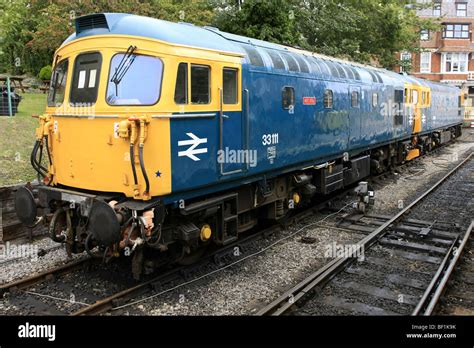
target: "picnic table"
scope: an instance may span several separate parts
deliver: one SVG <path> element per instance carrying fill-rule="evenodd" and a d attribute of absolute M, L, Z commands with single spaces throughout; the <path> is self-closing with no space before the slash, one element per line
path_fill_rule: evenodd
<path fill-rule="evenodd" d="M 47 93 L 49 91 L 50 85 L 50 80 L 43 80 L 43 85 L 38 88 L 44 93 Z"/>
<path fill-rule="evenodd" d="M 24 77 L 18 76 L 10 76 L 10 81 L 14 87 L 20 90 L 24 93 L 25 93 L 25 89 L 29 87 L 24 85 L 23 85 L 22 81 L 24 80 Z M 7 76 L 3 75 L 0 75 L 0 82 L 3 82 L 5 85 L 7 81 Z"/>

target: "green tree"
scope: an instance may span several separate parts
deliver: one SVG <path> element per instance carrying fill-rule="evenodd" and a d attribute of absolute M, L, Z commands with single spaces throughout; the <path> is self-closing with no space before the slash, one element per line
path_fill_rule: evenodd
<path fill-rule="evenodd" d="M 11 0 L 0 3 L 0 36 L 2 40 L 0 44 L 0 71 L 6 71 L 17 74 L 28 72 L 36 75 L 43 66 L 51 63 L 54 52 L 69 35 L 75 31 L 74 21 L 76 17 L 93 13 L 110 12 L 130 13 L 174 21 L 185 21 L 200 25 L 208 25 L 212 23 L 214 14 L 213 7 L 208 1 L 164 0 L 83 0 L 74 2 L 67 0 Z"/>
<path fill-rule="evenodd" d="M 296 1 L 292 0 L 245 0 L 244 2 L 234 1 L 226 2 L 222 2 L 220 6 L 217 4 L 218 13 L 215 20 L 215 24 L 220 30 L 232 33 L 276 43 L 282 43 L 290 45 L 297 45 L 301 44 L 301 36 L 298 29 L 296 18 L 301 16 L 299 8 Z"/>

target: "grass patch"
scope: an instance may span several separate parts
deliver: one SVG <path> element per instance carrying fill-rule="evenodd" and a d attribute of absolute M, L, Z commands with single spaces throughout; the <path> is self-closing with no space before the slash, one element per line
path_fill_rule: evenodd
<path fill-rule="evenodd" d="M 0 186 L 19 183 L 35 179 L 36 173 L 31 166 L 30 161 L 30 156 L 35 140 L 35 130 L 38 125 L 38 119 L 32 118 L 31 115 L 44 113 L 46 102 L 46 94 L 25 93 L 20 95 L 23 98 L 19 105 L 19 111 L 14 117 L 0 116 Z"/>

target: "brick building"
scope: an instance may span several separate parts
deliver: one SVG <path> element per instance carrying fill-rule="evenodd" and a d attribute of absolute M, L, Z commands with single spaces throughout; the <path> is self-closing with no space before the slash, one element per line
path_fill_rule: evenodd
<path fill-rule="evenodd" d="M 469 117 L 474 119 L 474 108 L 469 111 L 469 107 L 474 107 L 474 0 L 434 0 L 433 5 L 429 8 L 417 11 L 420 17 L 438 19 L 443 28 L 439 31 L 433 32 L 425 30 L 420 33 L 420 42 L 422 50 L 419 54 L 413 54 L 401 53 L 401 60 L 411 60 L 412 64 L 411 75 L 462 87 L 468 94 L 468 98 L 465 103 Z"/>

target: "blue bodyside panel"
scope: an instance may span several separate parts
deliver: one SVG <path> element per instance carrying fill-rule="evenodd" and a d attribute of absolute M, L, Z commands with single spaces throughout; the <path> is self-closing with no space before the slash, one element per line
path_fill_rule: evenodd
<path fill-rule="evenodd" d="M 108 28 L 90 28 L 83 26 L 79 33 L 71 35 L 66 42 L 93 35 L 118 34 L 147 37 L 172 43 L 243 54 L 244 50 L 240 45 L 245 43 L 252 46 L 257 55 L 259 64 L 251 65 L 248 56 L 242 63 L 242 91 L 248 90 L 249 102 L 248 109 L 244 92 L 242 112 L 224 112 L 222 124 L 218 110 L 207 110 L 215 116 L 195 117 L 188 115 L 174 115 L 170 122 L 172 181 L 172 195 L 164 197 L 165 203 L 205 195 L 284 173 L 338 158 L 345 152 L 354 155 L 398 139 L 410 138 L 412 126 L 406 116 L 402 125 L 395 125 L 393 109 L 395 90 L 404 90 L 405 83 L 427 84 L 432 90 L 432 104 L 430 109 L 426 109 L 423 132 L 462 122 L 462 118 L 457 111 L 457 99 L 458 89 L 413 78 L 380 69 L 352 65 L 348 62 L 329 63 L 322 58 L 314 58 L 302 53 L 291 52 L 283 46 L 222 32 L 212 29 L 125 14 L 105 14 Z M 256 155 L 256 162 L 251 165 L 233 162 L 226 157 L 223 165 L 218 161 L 220 148 L 232 151 L 249 151 Z M 295 64 L 291 70 L 286 59 L 283 67 L 276 68 L 268 50 L 281 52 L 289 58 L 293 56 Z M 282 102 L 283 87 L 292 87 L 294 91 L 294 108 L 284 109 Z M 326 109 L 323 101 L 326 89 L 333 92 L 333 106 Z M 357 103 L 353 103 L 354 92 L 357 96 Z"/>

